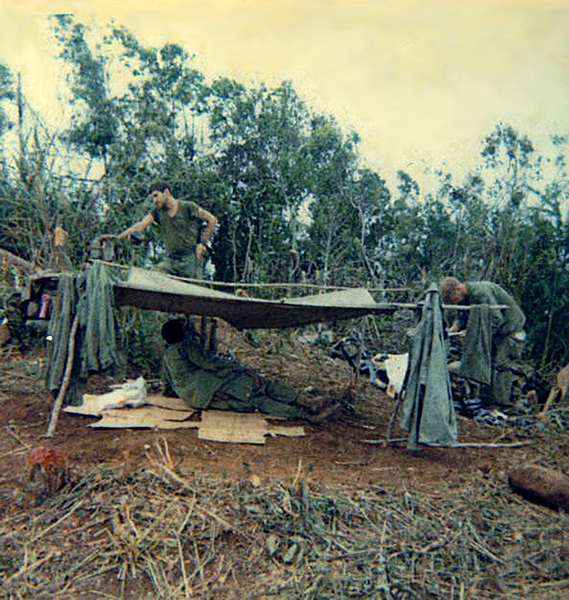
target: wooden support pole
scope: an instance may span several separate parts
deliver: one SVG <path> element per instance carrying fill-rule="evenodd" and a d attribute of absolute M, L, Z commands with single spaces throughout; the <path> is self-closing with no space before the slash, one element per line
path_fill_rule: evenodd
<path fill-rule="evenodd" d="M 393 427 L 400 409 L 403 399 L 402 394 L 398 392 L 396 399 L 396 403 L 394 407 L 393 411 L 387 430 L 385 438 L 382 442 L 386 445 L 394 441 L 390 439 Z M 371 442 L 366 441 L 367 444 Z"/>
<path fill-rule="evenodd" d="M 58 395 L 52 410 L 50 421 L 47 432 L 47 437 L 53 437 L 56 428 L 59 416 L 71 377 L 74 360 L 75 346 L 75 339 L 79 321 L 79 316 L 76 312 L 73 322 L 68 342 L 68 352 L 64 376 Z"/>

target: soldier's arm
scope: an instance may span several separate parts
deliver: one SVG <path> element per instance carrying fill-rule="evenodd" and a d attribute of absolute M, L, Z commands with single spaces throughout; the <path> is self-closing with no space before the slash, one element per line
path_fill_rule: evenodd
<path fill-rule="evenodd" d="M 148 226 L 154 222 L 154 218 L 151 212 L 141 220 L 131 226 L 125 230 L 117 236 L 120 241 L 128 237 L 135 231 L 144 231 Z"/>
<path fill-rule="evenodd" d="M 215 229 L 217 222 L 217 218 L 213 214 L 206 210 L 200 207 L 198 210 L 198 217 L 206 223 L 206 227 L 201 239 L 196 246 L 196 254 L 199 258 L 205 253 L 206 249 L 206 244 L 212 235 Z"/>

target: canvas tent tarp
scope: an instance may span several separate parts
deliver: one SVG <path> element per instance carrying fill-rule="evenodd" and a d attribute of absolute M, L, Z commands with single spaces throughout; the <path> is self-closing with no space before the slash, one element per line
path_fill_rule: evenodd
<path fill-rule="evenodd" d="M 300 326 L 326 321 L 354 318 L 373 313 L 393 313 L 399 306 L 395 304 L 377 304 L 367 289 L 359 288 L 297 298 L 284 299 L 275 301 L 240 297 L 235 295 L 210 289 L 207 287 L 188 283 L 161 273 L 132 267 L 126 280 L 115 283 L 114 288 L 115 303 L 120 306 L 125 305 L 146 309 L 203 316 L 220 317 L 238 329 L 257 328 L 280 328 Z"/>

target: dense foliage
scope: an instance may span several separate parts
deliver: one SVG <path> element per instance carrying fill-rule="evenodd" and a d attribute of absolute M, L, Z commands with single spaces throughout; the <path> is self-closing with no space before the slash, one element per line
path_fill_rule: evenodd
<path fill-rule="evenodd" d="M 78 269 L 88 254 L 90 241 L 101 233 L 117 233 L 149 211 L 148 184 L 159 177 L 171 181 L 175 197 L 194 199 L 220 218 L 212 255 L 214 278 L 223 281 L 259 282 L 308 281 L 331 285 L 383 287 L 407 286 L 417 293 L 446 273 L 466 279 L 490 279 L 505 285 L 519 300 L 528 317 L 531 337 L 528 352 L 540 368 L 556 367 L 569 361 L 569 233 L 565 211 L 569 182 L 566 163 L 567 139 L 552 138 L 549 156 L 538 156 L 530 139 L 505 122 L 497 124 L 481 143 L 480 164 L 458 182 L 445 169 L 437 172 L 437 190 L 426 194 L 407 172 L 399 171 L 397 189 L 390 190 L 381 174 L 362 166 L 356 132 L 344 132 L 332 117 L 313 112 L 286 81 L 272 89 L 220 77 L 208 83 L 183 48 L 169 43 L 161 48 L 145 48 L 128 31 L 111 24 L 96 32 L 67 15 L 52 20 L 54 37 L 59 44 L 61 65 L 67 74 L 71 117 L 64 130 L 50 131 L 29 105 L 7 66 L 0 64 L 0 247 L 45 267 L 51 259 L 49 239 L 58 224 L 68 230 L 72 263 Z M 161 248 L 152 230 L 134 260 L 149 266 Z M 291 250 L 299 257 L 298 268 L 291 268 Z"/>

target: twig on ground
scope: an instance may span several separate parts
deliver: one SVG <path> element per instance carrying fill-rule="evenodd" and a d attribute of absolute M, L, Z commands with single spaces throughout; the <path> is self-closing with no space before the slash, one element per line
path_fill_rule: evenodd
<path fill-rule="evenodd" d="M 14 432 L 10 426 L 8 426 L 4 428 L 7 432 L 23 446 L 27 449 L 31 449 L 31 445 L 24 441 Z"/>
<path fill-rule="evenodd" d="M 496 443 L 480 443 L 472 442 L 456 443 L 446 446 L 430 444 L 424 444 L 424 448 L 450 448 L 448 449 L 457 448 L 514 448 L 532 445 L 534 442 L 528 441 L 526 442 Z M 388 443 L 398 443 L 406 440 L 408 438 L 395 438 L 397 439 L 365 440 L 361 440 L 361 443 L 376 445 L 380 445 Z"/>

